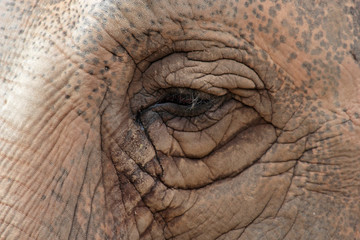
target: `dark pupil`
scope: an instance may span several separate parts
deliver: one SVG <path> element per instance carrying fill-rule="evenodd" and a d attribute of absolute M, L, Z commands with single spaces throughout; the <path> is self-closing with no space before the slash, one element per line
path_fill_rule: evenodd
<path fill-rule="evenodd" d="M 175 103 L 179 105 L 190 105 L 192 104 L 194 99 L 193 98 L 190 94 L 169 94 L 163 99 L 162 99 L 161 103 Z"/>
<path fill-rule="evenodd" d="M 175 103 L 175 104 L 187 106 L 192 105 L 204 104 L 208 102 L 210 100 L 197 98 L 194 94 L 169 94 L 163 98 L 160 103 Z"/>

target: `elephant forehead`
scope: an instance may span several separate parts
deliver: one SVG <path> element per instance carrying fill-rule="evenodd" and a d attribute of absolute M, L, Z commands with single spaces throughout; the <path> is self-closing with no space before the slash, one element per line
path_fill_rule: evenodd
<path fill-rule="evenodd" d="M 187 44 L 187 48 L 196 48 L 196 40 L 206 40 L 220 42 L 226 46 L 239 47 L 244 41 L 265 52 L 277 64 L 296 80 L 298 85 L 304 84 L 309 88 L 322 88 L 325 81 L 333 87 L 340 84 L 333 79 L 342 79 L 342 86 L 347 87 L 354 84 L 354 76 L 358 70 L 358 65 L 359 54 L 356 33 L 359 29 L 357 16 L 355 12 L 356 7 L 349 1 L 340 2 L 318 1 L 316 6 L 307 1 L 303 2 L 291 1 L 248 1 L 242 0 L 214 1 L 138 1 L 107 1 L 79 6 L 86 9 L 84 15 L 96 20 L 94 24 L 84 20 L 83 23 L 92 30 L 93 39 L 98 40 L 103 44 L 108 44 L 106 40 L 108 36 L 122 46 L 133 59 L 136 64 L 160 51 L 166 52 L 176 41 L 191 40 Z M 346 69 L 341 69 L 343 65 L 347 65 Z"/>

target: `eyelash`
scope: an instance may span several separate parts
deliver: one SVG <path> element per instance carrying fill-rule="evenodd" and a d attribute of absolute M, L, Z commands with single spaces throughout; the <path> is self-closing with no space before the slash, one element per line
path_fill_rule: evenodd
<path fill-rule="evenodd" d="M 191 91 L 193 92 L 185 93 L 177 92 L 171 93 L 167 93 L 161 100 L 156 103 L 160 104 L 167 103 L 172 103 L 183 106 L 188 106 L 193 109 L 196 105 L 200 105 L 207 104 L 211 102 L 211 99 L 206 99 L 201 97 L 198 91 Z"/>

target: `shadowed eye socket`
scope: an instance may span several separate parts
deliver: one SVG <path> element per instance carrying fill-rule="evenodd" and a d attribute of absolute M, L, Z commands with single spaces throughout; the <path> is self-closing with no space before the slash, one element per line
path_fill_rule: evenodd
<path fill-rule="evenodd" d="M 177 117 L 192 117 L 200 115 L 208 111 L 215 106 L 221 104 L 225 100 L 226 96 L 216 96 L 211 94 L 205 93 L 201 91 L 187 88 L 170 88 L 164 90 L 163 97 L 157 102 L 153 105 L 147 109 L 158 112 L 165 112 Z"/>

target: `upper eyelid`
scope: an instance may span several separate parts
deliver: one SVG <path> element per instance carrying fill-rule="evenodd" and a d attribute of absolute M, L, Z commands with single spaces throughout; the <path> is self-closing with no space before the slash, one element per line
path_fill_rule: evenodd
<path fill-rule="evenodd" d="M 264 84 L 257 72 L 248 66 L 249 62 L 243 58 L 243 53 L 239 52 L 234 49 L 236 54 L 228 49 L 210 46 L 210 48 L 200 50 L 170 53 L 158 60 L 154 61 L 143 70 L 138 72 L 133 80 L 135 88 L 130 95 L 132 107 L 132 111 L 137 111 L 157 102 L 162 97 L 163 89 L 174 88 L 189 88 L 197 90 L 217 96 L 223 96 L 229 94 L 237 95 L 238 90 L 250 92 L 264 89 Z M 204 53 L 210 54 L 212 58 L 207 61 L 202 60 L 208 56 Z M 224 51 L 228 53 L 223 54 Z"/>
<path fill-rule="evenodd" d="M 145 89 L 151 89 L 154 87 L 162 88 L 175 87 L 184 87 L 196 89 L 216 95 L 223 95 L 227 93 L 229 89 L 264 89 L 264 84 L 254 70 L 242 63 L 234 60 L 226 59 L 222 59 L 211 62 L 203 62 L 186 58 L 185 54 L 176 53 L 178 54 L 173 54 L 151 65 L 143 74 L 143 78 L 142 78 Z"/>

